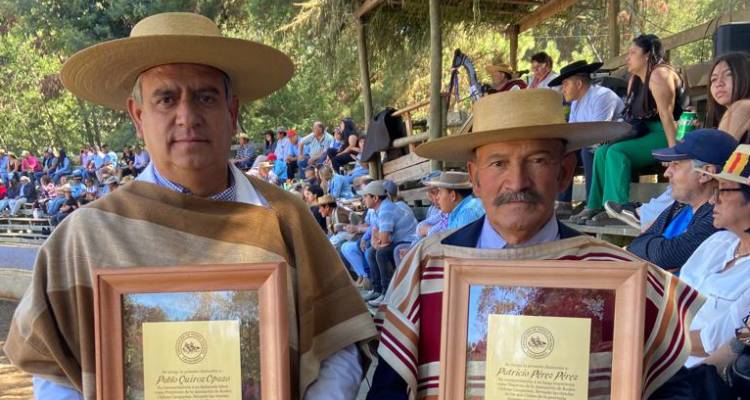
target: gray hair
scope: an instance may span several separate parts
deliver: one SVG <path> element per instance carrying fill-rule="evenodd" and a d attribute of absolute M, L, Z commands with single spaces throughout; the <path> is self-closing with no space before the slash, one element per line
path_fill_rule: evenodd
<path fill-rule="evenodd" d="M 133 87 L 131 92 L 131 96 L 135 101 L 138 105 L 142 105 L 143 101 L 142 90 L 142 74 L 143 73 L 139 74 Z M 233 97 L 231 79 L 225 72 L 218 70 L 222 75 L 223 84 L 225 92 L 225 97 L 228 104 L 230 103 Z"/>
<path fill-rule="evenodd" d="M 721 170 L 723 166 L 719 166 L 699 160 L 695 159 L 691 159 L 691 161 L 693 169 L 701 169 L 706 166 L 712 166 L 717 170 Z"/>

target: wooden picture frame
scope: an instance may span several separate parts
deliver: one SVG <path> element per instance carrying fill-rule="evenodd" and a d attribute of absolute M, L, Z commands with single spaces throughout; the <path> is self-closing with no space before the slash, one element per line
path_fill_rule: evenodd
<path fill-rule="evenodd" d="M 94 269 L 95 337 L 97 398 L 109 400 L 125 399 L 125 385 L 123 327 L 123 300 L 125 295 L 132 294 L 182 292 L 256 291 L 259 307 L 260 365 L 261 396 L 265 400 L 289 400 L 290 394 L 287 288 L 286 263 L 259 263 L 249 264 L 104 268 Z"/>
<path fill-rule="evenodd" d="M 546 260 L 515 260 L 509 261 L 462 259 L 447 259 L 442 306 L 442 315 L 439 398 L 443 400 L 457 400 L 466 398 L 466 392 L 469 292 L 471 285 L 484 285 L 518 287 L 613 290 L 615 294 L 614 337 L 612 349 L 611 398 L 621 400 L 636 400 L 641 398 L 644 326 L 647 264 L 643 262 L 602 262 Z"/>

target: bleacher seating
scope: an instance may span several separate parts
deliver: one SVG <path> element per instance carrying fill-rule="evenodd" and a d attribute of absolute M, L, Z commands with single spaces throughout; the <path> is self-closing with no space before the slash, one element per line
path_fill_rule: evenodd
<path fill-rule="evenodd" d="M 40 244 L 45 241 L 51 230 L 48 218 L 34 218 L 31 204 L 25 204 L 23 208 L 19 211 L 19 215 L 15 217 L 0 217 L 0 242 L 9 243 Z"/>

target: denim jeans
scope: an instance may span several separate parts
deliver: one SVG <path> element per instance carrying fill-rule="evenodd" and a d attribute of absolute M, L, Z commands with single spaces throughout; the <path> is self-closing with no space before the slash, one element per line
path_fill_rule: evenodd
<path fill-rule="evenodd" d="M 370 278 L 374 292 L 385 294 L 395 270 L 395 263 L 393 255 L 393 252 L 396 245 L 392 243 L 387 246 L 379 249 L 375 249 L 371 247 L 367 249 L 365 253 L 370 267 Z"/>

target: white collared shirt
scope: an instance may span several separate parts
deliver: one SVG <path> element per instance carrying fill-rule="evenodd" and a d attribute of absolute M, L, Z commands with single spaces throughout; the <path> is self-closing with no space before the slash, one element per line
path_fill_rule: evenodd
<path fill-rule="evenodd" d="M 750 313 L 750 256 L 739 258 L 731 268 L 725 269 L 726 264 L 733 259 L 740 238 L 728 231 L 720 231 L 713 234 L 700 245 L 686 262 L 680 272 L 680 279 L 698 291 L 705 297 L 706 301 L 692 320 L 690 331 L 700 330 L 701 341 L 705 351 L 710 354 L 734 337 L 735 329 L 742 327 L 742 318 Z M 685 364 L 690 367 L 700 363 L 703 358 L 691 356 Z"/>
<path fill-rule="evenodd" d="M 545 243 L 559 239 L 559 231 L 558 222 L 554 214 L 543 227 L 540 231 L 535 234 L 530 240 L 521 244 L 509 246 L 507 242 L 492 226 L 487 217 L 485 217 L 480 235 L 477 244 L 477 248 L 484 249 L 503 249 L 507 247 L 525 247 Z"/>

